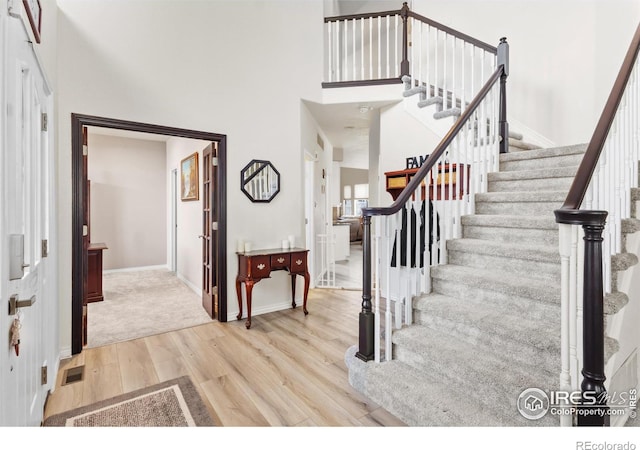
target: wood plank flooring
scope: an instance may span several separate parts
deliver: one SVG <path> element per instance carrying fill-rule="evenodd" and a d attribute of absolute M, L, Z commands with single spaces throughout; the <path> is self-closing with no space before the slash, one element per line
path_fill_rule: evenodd
<path fill-rule="evenodd" d="M 358 317 L 361 301 L 360 292 L 318 289 L 309 291 L 308 316 L 304 316 L 301 307 L 252 317 L 252 329 L 246 330 L 244 320 L 225 323 L 215 322 L 195 327 L 101 347 L 89 349 L 61 363 L 55 391 L 50 395 L 45 408 L 45 417 L 184 375 L 189 375 L 196 385 L 217 426 L 250 426 L 254 427 L 281 426 L 405 426 L 397 418 L 362 396 L 349 385 L 344 356 L 348 347 L 357 343 Z M 82 381 L 62 386 L 65 369 L 85 365 L 85 375 Z"/>

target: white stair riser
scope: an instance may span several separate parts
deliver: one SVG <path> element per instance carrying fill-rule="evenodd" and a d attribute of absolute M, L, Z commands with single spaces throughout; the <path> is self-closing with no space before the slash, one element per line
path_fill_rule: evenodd
<path fill-rule="evenodd" d="M 456 250 L 452 251 L 448 251 L 448 263 L 458 265 L 483 269 L 490 267 L 494 270 L 519 275 L 560 284 L 560 266 L 559 262 L 534 261 L 514 258 L 460 251 Z"/>

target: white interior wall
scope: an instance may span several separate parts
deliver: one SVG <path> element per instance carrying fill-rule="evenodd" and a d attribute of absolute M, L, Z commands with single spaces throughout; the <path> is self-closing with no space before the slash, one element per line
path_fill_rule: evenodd
<path fill-rule="evenodd" d="M 640 18 L 640 3 L 629 0 L 525 0 L 514 2 L 495 0 L 478 2 L 473 0 L 414 0 L 412 10 L 495 46 L 501 37 L 506 36 L 510 46 L 510 73 L 507 84 L 509 117 L 517 121 L 559 145 L 587 142 L 590 138 L 605 101 Z"/>
<path fill-rule="evenodd" d="M 405 112 L 404 105 L 401 103 L 381 108 L 380 119 L 380 152 L 379 165 L 378 202 L 377 206 L 389 206 L 393 201 L 391 195 L 386 192 L 386 181 L 385 172 L 401 170 L 406 169 L 406 158 L 410 157 L 430 154 L 441 139 L 412 116 Z"/>
<path fill-rule="evenodd" d="M 66 244 L 61 250 L 60 295 L 66 299 L 71 298 L 71 239 L 70 114 L 79 113 L 224 134 L 228 136 L 227 168 L 228 316 L 232 321 L 237 312 L 234 284 L 237 269 L 237 258 L 233 249 L 238 238 L 251 240 L 255 248 L 274 248 L 288 235 L 302 236 L 304 226 L 302 153 L 300 149 L 300 98 L 320 101 L 322 60 L 309 55 L 322 55 L 323 2 L 199 1 L 164 1 L 153 5 L 153 15 L 147 2 L 59 0 L 59 136 L 59 239 Z M 252 203 L 242 194 L 238 181 L 241 168 L 253 158 L 271 160 L 282 176 L 282 190 L 269 204 Z M 274 279 L 261 282 L 254 289 L 254 313 L 290 305 L 290 282 L 276 273 Z M 61 321 L 62 342 L 70 342 L 70 302 L 63 306 Z"/>
<path fill-rule="evenodd" d="M 200 296 L 202 291 L 202 240 L 198 237 L 203 234 L 202 223 L 202 208 L 203 150 L 211 142 L 171 137 L 166 144 L 166 171 L 164 175 L 163 182 L 167 192 L 171 192 L 171 173 L 173 169 L 178 169 L 178 197 L 176 214 L 177 218 L 177 276 Z M 181 161 L 194 153 L 198 153 L 199 196 L 197 200 L 181 201 L 180 196 L 180 172 Z M 163 223 L 168 226 L 171 222 L 171 198 L 168 194 L 165 198 L 165 216 L 163 216 Z M 168 235 L 165 251 L 169 251 L 170 239 Z"/>
<path fill-rule="evenodd" d="M 107 270 L 154 266 L 167 266 L 167 253 L 165 243 L 167 239 L 167 228 L 165 218 L 167 214 L 167 203 L 166 169 L 167 159 L 165 142 L 104 135 L 89 132 L 89 144 L 88 173 L 91 184 L 90 209 L 91 241 L 105 243 L 109 248 L 103 252 L 103 268 Z"/>
<path fill-rule="evenodd" d="M 311 238 L 317 249 L 317 235 L 326 233 L 327 228 L 332 221 L 332 216 L 328 215 L 325 207 L 331 187 L 327 185 L 326 175 L 329 170 L 333 171 L 333 146 L 316 121 L 306 105 L 302 101 L 301 106 L 301 120 L 300 125 L 302 154 L 307 153 L 314 159 L 313 194 L 312 204 L 313 216 L 313 228 L 316 235 Z M 320 273 L 321 267 L 321 255 L 319 251 L 314 251 L 312 264 L 313 268 L 310 272 L 313 285 Z M 323 140 L 324 148 L 319 147 L 317 136 Z M 323 179 L 323 169 L 326 177 Z"/>

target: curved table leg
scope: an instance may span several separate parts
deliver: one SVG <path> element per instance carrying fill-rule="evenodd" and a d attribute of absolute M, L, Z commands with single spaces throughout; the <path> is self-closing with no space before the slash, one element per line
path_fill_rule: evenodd
<path fill-rule="evenodd" d="M 305 284 L 304 289 L 304 293 L 303 310 L 305 315 L 309 314 L 308 313 L 307 306 L 307 300 L 309 288 L 310 278 L 309 272 L 307 270 L 304 275 Z"/>
<path fill-rule="evenodd" d="M 247 301 L 247 320 L 245 324 L 245 325 L 248 330 L 251 326 L 251 318 L 252 296 L 252 289 L 254 285 L 254 281 L 247 280 L 246 282 L 245 280 L 246 297 Z"/>
<path fill-rule="evenodd" d="M 241 287 L 241 281 L 238 276 L 236 279 L 236 286 L 237 296 L 238 302 L 239 312 L 237 316 L 237 320 L 241 320 L 243 311 Z"/>
<path fill-rule="evenodd" d="M 291 279 L 292 302 L 292 308 L 296 308 L 295 294 L 296 284 L 296 274 L 294 273 L 290 273 Z"/>

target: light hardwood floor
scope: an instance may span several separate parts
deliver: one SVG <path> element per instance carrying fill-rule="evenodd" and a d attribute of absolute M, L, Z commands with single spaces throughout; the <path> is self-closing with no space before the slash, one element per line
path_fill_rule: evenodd
<path fill-rule="evenodd" d="M 189 375 L 196 385 L 217 426 L 405 426 L 399 420 L 355 391 L 349 384 L 344 358 L 347 348 L 357 343 L 358 317 L 361 299 L 358 291 L 310 290 L 308 302 L 309 315 L 305 317 L 301 307 L 252 317 L 252 329 L 246 330 L 244 320 L 225 323 L 217 322 L 102 347 L 89 349 L 61 363 L 55 391 L 50 395 L 45 408 L 45 417 L 184 375 Z M 61 386 L 65 369 L 85 365 L 85 375 L 82 381 Z"/>

